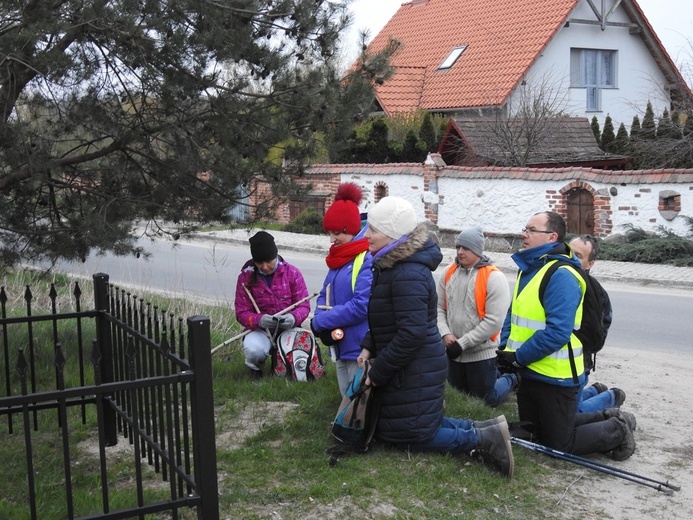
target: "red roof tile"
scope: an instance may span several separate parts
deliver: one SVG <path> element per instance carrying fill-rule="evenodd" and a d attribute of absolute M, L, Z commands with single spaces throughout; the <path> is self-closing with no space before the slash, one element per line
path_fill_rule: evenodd
<path fill-rule="evenodd" d="M 414 81 L 411 67 L 425 67 L 425 83 L 419 107 L 426 109 L 449 109 L 463 107 L 481 107 L 501 104 L 551 38 L 562 25 L 579 0 L 429 0 L 416 5 L 405 2 L 370 44 L 371 52 L 383 49 L 391 37 L 402 43 L 390 60 L 396 71 L 392 78 L 376 89 L 381 104 L 388 113 L 418 108 L 413 95 L 398 98 L 397 93 L 405 84 L 411 87 Z M 449 70 L 438 70 L 439 66 L 454 48 L 463 45 L 468 47 Z M 420 79 L 424 76 L 419 72 L 416 79 Z"/>

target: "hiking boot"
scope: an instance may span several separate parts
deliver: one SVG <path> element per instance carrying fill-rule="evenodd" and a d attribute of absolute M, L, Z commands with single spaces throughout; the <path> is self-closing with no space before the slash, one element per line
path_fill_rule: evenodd
<path fill-rule="evenodd" d="M 632 432 L 636 431 L 636 419 L 633 413 L 627 412 L 621 410 L 620 413 L 619 417 L 626 423 L 631 431 Z"/>
<path fill-rule="evenodd" d="M 507 422 L 502 415 L 495 418 L 482 421 L 472 421 L 472 427 L 475 429 L 480 429 L 485 428 L 499 424 L 504 421 Z"/>
<path fill-rule="evenodd" d="M 636 445 L 632 429 L 626 420 L 621 417 L 616 417 L 615 420 L 621 425 L 624 435 L 620 445 L 611 451 L 611 456 L 614 460 L 621 461 L 628 459 L 635 451 Z"/>
<path fill-rule="evenodd" d="M 632 413 L 624 411 L 618 408 L 606 408 L 602 413 L 605 419 L 609 419 L 615 417 L 622 419 L 628 426 L 631 431 L 636 431 L 636 418 Z"/>
<path fill-rule="evenodd" d="M 608 390 L 608 386 L 602 383 L 597 382 L 590 386 L 596 390 L 598 394 L 602 393 Z"/>
<path fill-rule="evenodd" d="M 510 439 L 510 435 L 507 422 L 504 416 L 501 416 L 496 419 L 496 424 L 476 429 L 478 441 L 475 451 L 480 457 L 483 463 L 491 466 L 509 479 L 513 476 L 514 468 L 514 461 Z"/>
<path fill-rule="evenodd" d="M 614 396 L 614 400 L 615 402 L 614 407 L 619 408 L 620 408 L 623 403 L 625 402 L 626 396 L 625 392 L 623 390 L 613 387 L 615 388 L 611 388 L 612 393 L 613 391 Z"/>
<path fill-rule="evenodd" d="M 250 379 L 253 380 L 258 380 L 262 378 L 263 376 L 263 371 L 250 368 L 249 369 Z"/>

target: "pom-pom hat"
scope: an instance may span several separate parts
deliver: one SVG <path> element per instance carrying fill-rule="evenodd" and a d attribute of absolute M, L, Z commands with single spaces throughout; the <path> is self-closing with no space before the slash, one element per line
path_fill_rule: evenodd
<path fill-rule="evenodd" d="M 359 208 L 358 206 L 362 199 L 362 191 L 355 183 L 344 183 L 339 186 L 335 196 L 335 200 L 326 212 L 323 221 L 323 228 L 326 232 L 345 233 L 352 235 L 357 235 L 361 229 L 361 221 Z"/>

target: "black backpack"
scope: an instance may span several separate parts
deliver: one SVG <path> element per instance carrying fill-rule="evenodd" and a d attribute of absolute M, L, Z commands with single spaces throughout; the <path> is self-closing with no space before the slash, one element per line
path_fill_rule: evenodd
<path fill-rule="evenodd" d="M 539 290 L 539 298 L 543 306 L 543 297 L 550 278 L 557 269 L 564 265 L 569 265 L 582 276 L 586 284 L 586 290 L 583 302 L 583 313 L 580 328 L 574 331 L 575 334 L 582 343 L 586 369 L 591 369 L 595 366 L 596 354 L 603 348 L 606 337 L 604 323 L 604 300 L 601 286 L 597 280 L 583 270 L 567 262 L 558 260 L 551 265 L 542 279 Z M 574 365 L 572 350 L 571 348 L 570 355 L 574 379 L 578 379 Z"/>

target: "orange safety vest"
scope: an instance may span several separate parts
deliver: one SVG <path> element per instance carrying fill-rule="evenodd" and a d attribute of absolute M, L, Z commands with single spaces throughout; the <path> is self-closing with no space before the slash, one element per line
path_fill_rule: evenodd
<path fill-rule="evenodd" d="M 478 269 L 478 272 L 475 285 L 475 297 L 478 316 L 482 319 L 485 317 L 485 309 L 487 290 L 487 285 L 489 277 L 492 271 L 499 271 L 499 269 L 494 265 L 489 264 Z M 446 291 L 447 285 L 453 273 L 458 267 L 458 263 L 454 262 L 446 269 L 444 284 L 444 290 Z M 491 341 L 496 341 L 500 334 L 500 330 L 490 337 Z M 444 306 L 447 311 L 447 299 L 445 294 L 444 297 Z"/>

